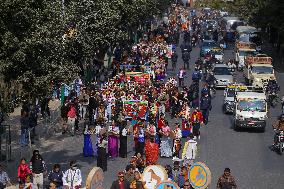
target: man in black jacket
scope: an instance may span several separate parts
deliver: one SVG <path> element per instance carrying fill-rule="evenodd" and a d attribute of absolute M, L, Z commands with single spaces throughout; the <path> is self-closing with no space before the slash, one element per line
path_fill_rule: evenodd
<path fill-rule="evenodd" d="M 31 169 L 33 176 L 33 182 L 37 187 L 39 189 L 43 189 L 43 174 L 46 170 L 45 164 L 42 157 L 40 155 L 38 150 L 34 150 L 33 155 L 30 161 Z"/>
<path fill-rule="evenodd" d="M 130 189 L 130 183 L 126 180 L 124 178 L 124 172 L 119 172 L 118 175 L 118 179 L 113 182 L 111 188 L 109 189 Z"/>
<path fill-rule="evenodd" d="M 178 56 L 176 52 L 174 51 L 171 57 L 172 65 L 173 70 L 175 71 L 176 67 L 177 59 L 178 61 Z"/>

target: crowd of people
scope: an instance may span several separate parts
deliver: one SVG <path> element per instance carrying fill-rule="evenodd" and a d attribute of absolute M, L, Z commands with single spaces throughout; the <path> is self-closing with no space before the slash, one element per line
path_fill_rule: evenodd
<path fill-rule="evenodd" d="M 171 7 L 168 22 L 161 25 L 156 29 L 145 33 L 139 43 L 132 46 L 115 47 L 113 65 L 111 77 L 101 80 L 90 87 L 84 84 L 80 78 L 76 79 L 73 91 L 64 85 L 61 97 L 61 115 L 62 135 L 70 132 L 73 136 L 81 130 L 84 136 L 83 156 L 88 157 L 96 157 L 98 165 L 104 172 L 108 170 L 108 161 L 119 158 L 131 158 L 125 170 L 118 172 L 118 179 L 113 182 L 111 189 L 143 189 L 145 183 L 140 179 L 145 167 L 158 164 L 159 157 L 172 158 L 173 165 L 165 165 L 168 177 L 172 181 L 177 183 L 180 188 L 192 188 L 188 176 L 188 171 L 195 161 L 198 150 L 197 142 L 200 138 L 200 127 L 207 124 L 209 120 L 209 113 L 212 109 L 210 89 L 208 83 L 200 90 L 201 77 L 197 71 L 193 73 L 191 86 L 186 86 L 184 81 L 187 76 L 187 70 L 189 66 L 190 54 L 192 46 L 188 46 L 191 31 L 198 31 L 199 22 L 190 21 L 188 10 L 179 5 Z M 47 171 L 44 161 L 38 150 L 35 150 L 28 164 L 23 157 L 18 168 L 18 179 L 20 188 L 43 188 L 43 178 Z M 59 164 L 55 164 L 48 175 L 49 188 L 61 188 L 65 186 L 76 189 L 81 187 L 82 183 L 81 173 L 75 161 L 70 161 L 70 169 L 63 172 Z M 21 145 L 27 145 L 27 131 L 32 130 L 32 139 L 35 135 L 35 128 L 37 124 L 37 111 L 36 106 L 23 106 L 21 122 Z M 183 38 L 181 49 L 183 53 L 184 67 L 179 69 L 176 77 L 167 77 L 170 61 L 174 72 L 176 70 L 178 57 L 176 49 L 179 44 L 180 34 Z M 230 173 L 230 169 L 226 168 L 223 175 L 219 178 L 217 188 L 236 187 L 236 183 Z M 50 99 L 46 98 L 41 108 L 42 116 L 50 116 L 48 105 Z M 133 141 L 134 156 L 129 157 L 127 146 L 130 138 Z M 55 90 L 53 97 L 60 98 L 59 91 Z M 3 185 L 9 184 L 8 175 L 6 181 L 1 181 Z M 167 119 L 167 115 L 171 116 L 171 120 Z M 176 122 L 172 123 L 173 118 Z"/>

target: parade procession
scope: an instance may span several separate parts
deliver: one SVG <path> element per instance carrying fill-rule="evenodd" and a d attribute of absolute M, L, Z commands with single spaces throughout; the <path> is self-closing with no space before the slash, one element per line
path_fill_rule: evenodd
<path fill-rule="evenodd" d="M 60 19 L 72 19 L 62 37 L 62 57 L 55 55 L 48 59 L 42 54 L 37 55 L 49 70 L 47 79 L 50 84 L 43 89 L 42 71 L 39 67 L 36 72 L 24 70 L 24 76 L 20 76 L 20 67 L 15 66 L 9 70 L 6 64 L 0 70 L 7 82 L 7 73 L 18 79 L 5 85 L 11 98 L 12 110 L 8 114 L 0 103 L 0 137 L 0 188 L 43 189 L 176 189 L 244 189 L 284 189 L 283 171 L 284 133 L 284 97 L 282 93 L 283 66 L 279 57 L 274 54 L 271 27 L 264 28 L 244 14 L 234 9 L 238 4 L 231 1 L 157 0 L 157 2 L 135 1 L 123 8 L 124 1 L 107 2 L 75 1 L 62 2 L 59 7 L 49 8 L 42 13 L 48 15 L 45 19 L 52 19 L 49 14 L 58 9 Z M 139 13 L 145 6 L 164 6 L 152 8 L 161 11 L 140 21 L 147 13 Z M 81 32 L 90 32 L 88 36 L 98 35 L 106 41 L 90 43 Z M 83 14 L 96 8 L 100 11 L 106 9 L 111 10 L 103 12 L 101 18 L 96 15 L 80 16 L 79 11 Z M 54 61 L 62 61 L 67 57 L 72 58 L 65 69 L 63 62 L 52 65 Z M 19 43 L 6 32 L 1 43 L 11 37 L 10 43 Z M 86 25 L 99 24 L 98 31 L 89 30 Z M 39 45 L 48 42 L 40 40 L 28 42 Z M 122 38 L 124 30 L 120 23 L 130 28 Z M 31 10 L 38 6 L 34 1 L 30 0 Z M 31 35 L 49 35 L 54 31 L 34 34 Z M 124 40 L 111 41 L 111 35 Z M 105 44 L 104 48 L 90 47 L 94 44 L 99 46 Z M 20 58 L 22 54 L 18 53 L 13 59 Z M 109 25 L 108 33 L 103 31 Z M 113 29 L 112 22 L 118 24 Z M 43 16 L 38 23 L 44 22 Z M 116 18 L 109 14 L 118 14 Z M 76 16 L 86 20 L 82 22 Z M 12 46 L 6 48 L 11 52 Z M 58 50 L 54 46 L 53 53 Z M 102 18 L 108 21 L 103 23 Z"/>

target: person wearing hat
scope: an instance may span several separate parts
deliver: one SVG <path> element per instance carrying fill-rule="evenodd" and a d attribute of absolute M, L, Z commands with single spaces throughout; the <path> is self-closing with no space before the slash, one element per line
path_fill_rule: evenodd
<path fill-rule="evenodd" d="M 229 168 L 225 168 L 224 173 L 218 180 L 216 189 L 236 189 L 237 187 L 234 177 L 231 174 L 231 172 Z"/>
<path fill-rule="evenodd" d="M 197 151 L 197 143 L 194 139 L 194 135 L 192 134 L 189 135 L 189 139 L 186 143 L 185 141 L 184 148 L 182 154 L 182 159 L 183 159 L 185 164 L 190 164 L 192 165 L 196 157 Z"/>
<path fill-rule="evenodd" d="M 63 184 L 63 186 L 68 187 L 70 189 L 77 189 L 81 188 L 82 180 L 82 178 L 80 169 L 77 168 L 77 164 L 76 161 L 72 160 L 69 165 L 70 165 L 70 168 L 64 173 L 62 178 Z"/>
<path fill-rule="evenodd" d="M 124 172 L 123 173 L 122 171 L 118 173 L 118 179 L 114 181 L 113 181 L 112 185 L 110 189 L 130 189 L 130 183 L 126 180 L 124 178 L 125 175 Z"/>

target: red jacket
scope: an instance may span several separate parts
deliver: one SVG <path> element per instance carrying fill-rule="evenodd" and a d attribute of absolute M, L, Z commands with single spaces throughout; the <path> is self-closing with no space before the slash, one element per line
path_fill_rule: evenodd
<path fill-rule="evenodd" d="M 20 164 L 18 167 L 18 178 L 25 180 L 27 176 L 27 175 L 32 173 L 31 170 L 30 170 L 28 165 L 26 164 Z"/>
<path fill-rule="evenodd" d="M 165 120 L 163 119 L 159 119 L 158 122 L 158 126 L 157 124 L 158 128 L 158 129 L 162 129 L 165 125 Z"/>
<path fill-rule="evenodd" d="M 201 112 L 199 111 L 197 112 L 193 112 L 191 116 L 191 121 L 192 123 L 197 122 L 202 123 L 203 121 L 203 116 Z"/>

